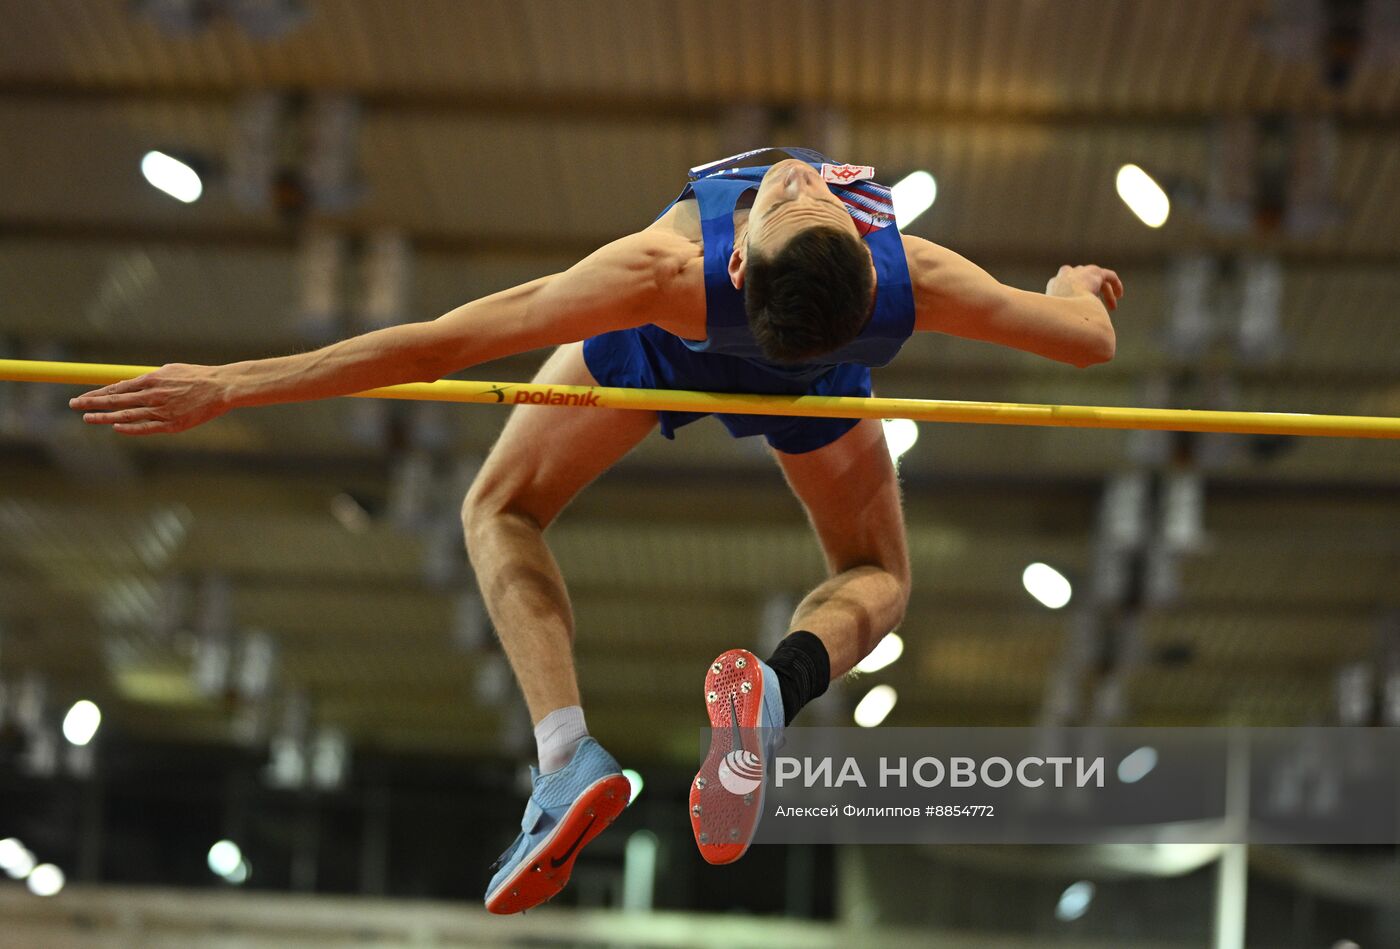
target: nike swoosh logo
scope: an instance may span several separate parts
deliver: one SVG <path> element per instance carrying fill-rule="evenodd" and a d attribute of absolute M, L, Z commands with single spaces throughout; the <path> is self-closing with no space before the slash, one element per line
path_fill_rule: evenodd
<path fill-rule="evenodd" d="M 597 819 L 595 814 L 575 841 L 561 857 L 557 858 L 551 858 L 550 862 L 553 869 L 557 869 L 563 865 L 569 860 L 580 845 Z"/>
<path fill-rule="evenodd" d="M 743 735 L 738 722 L 734 693 L 731 692 L 729 696 L 729 707 L 731 714 L 731 725 L 734 743 L 734 750 L 744 750 L 743 741 Z"/>

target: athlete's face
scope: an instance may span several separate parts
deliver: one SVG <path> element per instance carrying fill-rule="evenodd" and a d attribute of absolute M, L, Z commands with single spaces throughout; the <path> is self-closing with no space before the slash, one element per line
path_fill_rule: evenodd
<path fill-rule="evenodd" d="M 840 199 L 831 192 L 818 172 L 803 160 L 789 159 L 773 165 L 761 181 L 748 220 L 747 251 L 768 254 L 776 253 L 785 243 L 802 230 L 817 226 L 834 227 L 860 237 L 855 223 Z"/>

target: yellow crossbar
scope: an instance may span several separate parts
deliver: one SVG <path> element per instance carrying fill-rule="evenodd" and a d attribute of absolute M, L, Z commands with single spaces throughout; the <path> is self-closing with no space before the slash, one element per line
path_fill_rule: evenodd
<path fill-rule="evenodd" d="M 1400 418 L 1235 411 L 1214 411 L 882 398 L 764 395 L 446 380 L 393 386 L 356 393 L 356 397 L 485 404 L 542 404 L 637 410 L 856 418 L 907 418 L 917 421 L 1119 429 L 1146 429 L 1229 433 L 1400 439 Z M 0 360 L 0 381 L 37 382 L 101 386 L 151 372 L 153 367 L 14 360 Z"/>

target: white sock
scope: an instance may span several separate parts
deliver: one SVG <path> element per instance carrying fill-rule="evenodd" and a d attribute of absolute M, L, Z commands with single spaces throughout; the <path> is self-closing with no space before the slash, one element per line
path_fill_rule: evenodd
<path fill-rule="evenodd" d="M 571 760 L 579 744 L 588 734 L 583 711 L 580 706 L 570 706 L 557 709 L 547 715 L 534 728 L 537 747 L 540 774 L 547 774 L 565 767 Z"/>

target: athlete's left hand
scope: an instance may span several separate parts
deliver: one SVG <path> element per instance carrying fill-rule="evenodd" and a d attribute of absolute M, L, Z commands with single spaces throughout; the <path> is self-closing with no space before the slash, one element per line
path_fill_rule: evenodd
<path fill-rule="evenodd" d="M 89 424 L 110 425 L 119 434 L 140 435 L 181 432 L 224 414 L 230 407 L 226 390 L 216 372 L 217 367 L 182 364 L 169 364 L 151 372 L 89 392 L 70 400 L 70 407 L 83 413 L 83 420 Z"/>
<path fill-rule="evenodd" d="M 1080 266 L 1064 265 L 1047 286 L 1046 294 L 1054 296 L 1074 296 L 1084 293 L 1098 296 L 1109 311 L 1114 311 L 1124 292 L 1122 281 L 1114 271 L 1094 265 Z"/>

